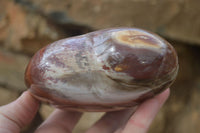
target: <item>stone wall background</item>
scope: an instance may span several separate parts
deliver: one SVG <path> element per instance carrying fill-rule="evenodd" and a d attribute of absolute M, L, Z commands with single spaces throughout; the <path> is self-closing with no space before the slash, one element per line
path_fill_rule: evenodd
<path fill-rule="evenodd" d="M 154 121 L 150 129 L 149 133 L 195 133 L 200 132 L 199 122 L 200 124 L 200 13 L 200 0 L 55 0 L 0 0 L 0 106 L 12 101 L 18 97 L 26 88 L 24 84 L 23 75 L 27 64 L 32 55 L 39 49 L 49 43 L 59 39 L 82 34 L 98 29 L 121 26 L 126 27 L 126 26 L 143 28 L 157 33 L 167 39 L 176 49 L 179 57 L 180 67 L 178 78 L 171 88 L 171 96 Z M 40 110 L 32 125 L 31 125 L 24 130 L 24 133 L 31 133 L 37 125 L 41 123 L 51 113 L 53 109 L 47 105 L 42 105 Z M 90 125 L 102 115 L 102 113 L 86 113 L 79 123 L 74 132 L 81 133 Z"/>

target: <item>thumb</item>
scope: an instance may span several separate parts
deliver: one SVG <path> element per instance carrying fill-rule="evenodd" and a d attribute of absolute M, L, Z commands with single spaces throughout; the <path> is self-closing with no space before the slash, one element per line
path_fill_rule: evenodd
<path fill-rule="evenodd" d="M 39 102 L 31 96 L 30 92 L 26 91 L 16 100 L 11 103 L 0 107 L 0 132 L 9 133 L 19 133 L 22 128 L 30 123 L 34 117 L 37 111 L 39 106 Z"/>

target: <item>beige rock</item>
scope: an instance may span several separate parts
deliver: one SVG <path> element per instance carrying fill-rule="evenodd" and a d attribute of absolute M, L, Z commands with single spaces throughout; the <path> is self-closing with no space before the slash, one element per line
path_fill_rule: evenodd
<path fill-rule="evenodd" d="M 63 17 L 63 21 L 70 18 L 70 19 L 95 28 L 99 29 L 120 26 L 131 26 L 144 28 L 161 34 L 172 39 L 179 40 L 186 42 L 195 43 L 200 44 L 200 17 L 199 13 L 200 11 L 199 4 L 200 6 L 200 1 L 196 0 L 134 0 L 74 0 L 72 1 L 60 0 L 58 5 L 54 0 L 31 0 L 33 5 L 40 7 L 43 12 L 47 14 L 51 14 L 54 12 L 59 12 L 65 14 L 66 18 Z M 58 6 L 53 6 L 56 4 Z"/>
<path fill-rule="evenodd" d="M 83 133 L 90 127 L 105 114 L 101 112 L 97 113 L 89 112 L 91 113 L 84 113 L 80 120 L 77 124 L 73 131 L 73 133 Z"/>
<path fill-rule="evenodd" d="M 0 14 L 2 14 L 0 17 L 0 41 L 3 41 L 3 45 L 8 49 L 11 49 L 17 51 L 22 51 L 32 53 L 48 43 L 49 43 L 49 40 L 53 40 L 58 39 L 58 35 L 56 31 L 51 27 L 48 24 L 47 20 L 39 14 L 32 12 L 28 10 L 22 6 L 16 3 L 12 0 L 6 1 L 8 0 L 0 0 L 0 5 L 4 5 L 0 7 Z"/>
<path fill-rule="evenodd" d="M 46 104 L 42 104 L 39 111 L 41 115 L 44 120 L 48 118 L 50 114 L 54 111 L 55 108 L 50 106 L 51 105 Z"/>
<path fill-rule="evenodd" d="M 13 0 L 0 0 L 0 6 L 0 40 L 6 48 L 25 52 L 29 54 L 32 54 L 45 45 L 53 41 L 73 35 L 80 34 L 84 32 L 88 32 L 83 25 L 94 29 L 98 29 L 122 26 L 127 26 L 144 28 L 158 33 L 165 37 L 193 44 L 200 45 L 200 14 L 199 16 L 200 9 L 198 5 L 200 5 L 200 1 L 196 0 L 192 0 L 188 1 L 184 0 L 125 0 L 122 1 L 118 0 L 72 0 L 74 1 L 59 0 L 59 2 L 52 0 L 28 0 L 30 1 L 22 0 L 15 1 Z"/>
<path fill-rule="evenodd" d="M 19 94 L 17 92 L 4 88 L 0 87 L 0 106 L 7 104 L 13 101 L 18 98 Z"/>
<path fill-rule="evenodd" d="M 165 115 L 166 115 L 164 111 L 165 108 L 162 108 L 157 115 L 153 122 L 151 126 L 150 125 L 149 133 L 162 133 L 163 131 L 164 128 L 165 130 Z M 166 107 L 165 105 L 164 107 Z"/>
<path fill-rule="evenodd" d="M 174 127 L 175 131 L 175 132 L 179 133 L 186 133 L 190 132 L 192 133 L 196 133 L 200 132 L 200 126 L 199 128 L 200 118 L 200 99 L 199 101 L 200 93 L 200 78 L 198 78 L 193 86 L 193 88 L 191 96 L 189 99 L 188 103 L 183 106 L 185 106 L 184 110 L 181 110 L 180 113 L 174 121 L 174 125 L 176 125 L 176 127 Z"/>
<path fill-rule="evenodd" d="M 25 56 L 18 54 L 14 54 L 10 52 L 4 50 L 0 50 L 0 86 L 5 86 L 5 88 L 8 88 L 19 91 L 24 91 L 26 89 L 24 81 L 24 74 L 27 63 L 28 65 L 29 58 Z"/>

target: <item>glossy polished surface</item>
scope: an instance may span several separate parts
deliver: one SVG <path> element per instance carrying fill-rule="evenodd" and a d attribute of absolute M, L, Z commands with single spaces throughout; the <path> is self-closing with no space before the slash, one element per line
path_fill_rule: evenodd
<path fill-rule="evenodd" d="M 167 42 L 155 34 L 140 29 L 130 28 L 118 28 L 116 29 L 110 29 L 102 30 L 79 36 L 63 39 L 55 42 L 43 48 L 37 52 L 31 60 L 27 68 L 25 76 L 26 83 L 35 97 L 42 100 L 50 103 L 59 108 L 83 111 L 107 111 L 118 110 L 130 107 L 140 103 L 146 99 L 151 97 L 169 87 L 176 77 L 178 69 L 178 61 L 176 53 L 173 47 Z"/>

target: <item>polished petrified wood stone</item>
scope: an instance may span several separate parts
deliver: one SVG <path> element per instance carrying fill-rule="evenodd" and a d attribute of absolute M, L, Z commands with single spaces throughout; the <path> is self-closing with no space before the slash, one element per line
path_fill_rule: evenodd
<path fill-rule="evenodd" d="M 160 37 L 144 30 L 133 28 L 116 28 L 97 31 L 83 35 L 60 40 L 48 45 L 37 52 L 31 60 L 27 68 L 25 76 L 26 83 L 35 97 L 39 99 L 50 103 L 59 108 L 83 111 L 109 111 L 118 110 L 134 106 L 162 91 L 170 86 L 176 77 L 178 69 L 178 61 L 176 53 L 173 47 L 167 42 Z"/>

